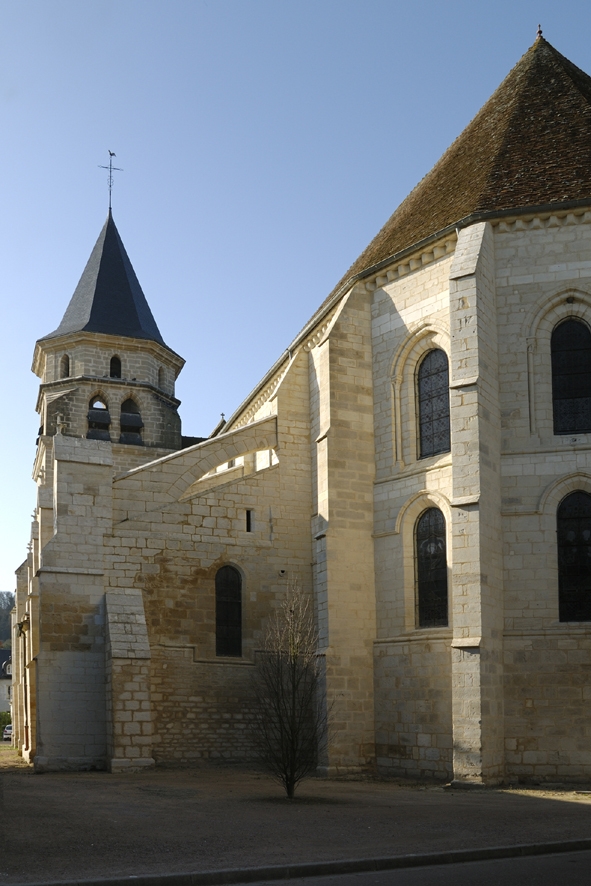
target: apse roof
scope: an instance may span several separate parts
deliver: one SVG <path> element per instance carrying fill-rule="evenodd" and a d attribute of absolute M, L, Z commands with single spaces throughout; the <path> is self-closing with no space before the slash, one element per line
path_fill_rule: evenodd
<path fill-rule="evenodd" d="M 561 54 L 540 35 L 471 122 L 398 208 L 341 280 L 331 295 L 352 277 L 475 213 L 491 213 L 579 201 L 591 201 L 591 78 Z"/>
<path fill-rule="evenodd" d="M 109 214 L 74 293 L 58 328 L 41 340 L 76 332 L 86 331 L 155 341 L 166 347 L 135 273 L 109 209 Z"/>

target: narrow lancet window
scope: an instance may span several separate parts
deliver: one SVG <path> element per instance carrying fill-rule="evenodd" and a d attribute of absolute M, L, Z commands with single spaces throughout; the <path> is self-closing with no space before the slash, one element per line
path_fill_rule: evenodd
<path fill-rule="evenodd" d="M 238 657 L 242 656 L 242 579 L 238 570 L 231 566 L 223 566 L 217 571 L 215 579 L 216 613 L 216 655 Z"/>
<path fill-rule="evenodd" d="M 119 357 L 113 356 L 110 361 L 110 374 L 109 372 L 111 378 L 121 379 L 122 373 L 121 361 Z"/>
<path fill-rule="evenodd" d="M 62 356 L 60 363 L 60 378 L 68 378 L 70 375 L 70 357 L 66 354 Z"/>
<path fill-rule="evenodd" d="M 554 434 L 591 433 L 591 332 L 588 326 L 582 321 L 571 319 L 559 324 L 552 333 L 551 345 Z"/>
<path fill-rule="evenodd" d="M 159 367 L 158 372 L 158 386 L 160 389 L 164 389 L 164 384 L 165 376 L 163 367 Z"/>
<path fill-rule="evenodd" d="M 557 515 L 558 567 L 559 577 L 559 621 L 591 621 L 591 495 L 583 491 L 575 491 L 562 500 L 558 508 Z"/>
<path fill-rule="evenodd" d="M 428 352 L 419 367 L 417 378 L 418 395 L 419 441 L 420 459 L 450 451 L 449 369 L 447 357 L 444 351 L 436 349 Z"/>
<path fill-rule="evenodd" d="M 91 439 L 107 441 L 111 440 L 109 429 L 111 420 L 107 404 L 104 400 L 99 397 L 94 397 L 90 399 L 89 408 L 87 416 L 88 424 L 87 438 Z"/>
<path fill-rule="evenodd" d="M 429 508 L 419 518 L 416 525 L 416 553 L 418 626 L 423 628 L 428 627 L 448 626 L 448 594 L 446 548 L 446 529 L 444 516 L 438 508 Z"/>
<path fill-rule="evenodd" d="M 120 438 L 120 443 L 135 445 L 143 445 L 141 431 L 143 427 L 143 423 L 139 408 L 133 399 L 129 398 L 121 405 L 120 426 L 121 433 Z"/>

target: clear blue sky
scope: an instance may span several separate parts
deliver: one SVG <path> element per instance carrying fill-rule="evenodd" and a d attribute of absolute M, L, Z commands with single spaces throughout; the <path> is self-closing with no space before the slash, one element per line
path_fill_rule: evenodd
<path fill-rule="evenodd" d="M 35 491 L 30 477 L 39 418 L 35 412 L 38 381 L 30 369 L 35 340 L 57 327 L 107 214 L 106 174 L 98 168 L 114 149 L 120 168 L 114 191 L 114 217 L 165 341 L 188 360 L 177 387 L 185 434 L 208 435 L 222 412 L 231 413 L 268 369 L 402 199 L 456 137 L 534 40 L 538 22 L 557 49 L 591 74 L 591 4 L 572 0 L 422 1 L 383 0 L 0 0 L 0 84 L 3 211 L 0 220 L 2 307 L 2 416 L 0 589 L 14 589 L 13 569 L 25 558 Z"/>

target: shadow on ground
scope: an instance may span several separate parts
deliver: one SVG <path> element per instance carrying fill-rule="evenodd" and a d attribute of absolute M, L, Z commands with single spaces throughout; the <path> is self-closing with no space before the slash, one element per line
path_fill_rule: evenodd
<path fill-rule="evenodd" d="M 301 784 L 295 803 L 284 798 L 279 787 L 261 773 L 230 768 L 166 769 L 131 775 L 112 775 L 105 773 L 48 773 L 36 776 L 6 745 L 0 749 L 0 774 L 1 820 L 6 842 L 0 857 L 0 884 L 7 884 L 179 872 L 366 857 L 586 838 L 591 834 L 591 796 L 570 791 L 526 790 L 446 791 L 441 787 L 375 780 L 336 780 L 310 779 Z"/>

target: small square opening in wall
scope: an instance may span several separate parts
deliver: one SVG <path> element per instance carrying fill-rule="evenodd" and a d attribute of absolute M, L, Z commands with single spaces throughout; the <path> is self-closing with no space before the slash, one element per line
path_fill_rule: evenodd
<path fill-rule="evenodd" d="M 253 532 L 253 511 L 250 509 L 246 509 L 246 532 Z"/>

